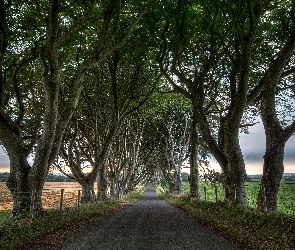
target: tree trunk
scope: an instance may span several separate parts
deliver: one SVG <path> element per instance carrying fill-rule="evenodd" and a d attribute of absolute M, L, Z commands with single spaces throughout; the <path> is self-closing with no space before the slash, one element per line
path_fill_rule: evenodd
<path fill-rule="evenodd" d="M 11 168 L 11 169 L 9 177 L 6 183 L 7 186 L 11 193 L 13 198 L 13 203 L 12 214 L 15 218 L 21 214 L 26 215 L 28 215 L 30 206 L 31 198 L 31 191 L 29 183 L 28 178 L 30 167 L 27 161 L 21 162 L 18 163 L 24 165 L 21 167 L 13 167 L 16 163 L 12 161 L 10 162 Z"/>
<path fill-rule="evenodd" d="M 263 91 L 261 93 L 261 115 L 265 131 L 266 139 L 266 151 L 264 156 L 263 175 L 261 182 L 261 187 L 257 201 L 258 209 L 263 211 L 274 212 L 277 210 L 277 197 L 284 168 L 283 162 L 284 156 L 284 149 L 286 141 L 295 133 L 295 120 L 288 126 L 284 128 L 283 127 L 277 115 L 276 106 L 276 101 L 277 87 L 281 79 L 283 70 L 290 57 L 294 54 L 295 42 L 295 31 L 294 29 L 291 35 L 282 50 L 277 54 L 277 58 L 272 61 L 262 80 L 265 83 Z"/>
<path fill-rule="evenodd" d="M 176 188 L 175 187 L 175 182 L 171 181 L 169 183 L 168 181 L 169 189 L 169 193 L 171 194 L 175 193 Z"/>
<path fill-rule="evenodd" d="M 257 201 L 258 209 L 262 211 L 273 212 L 277 211 L 277 197 L 284 168 L 283 162 L 284 156 L 284 150 L 285 144 L 288 139 L 294 132 L 295 128 L 294 124 L 284 129 L 282 127 L 278 118 L 277 118 L 275 106 L 276 85 L 278 82 L 278 80 L 274 81 L 274 76 L 271 81 L 268 81 L 268 84 L 262 93 L 261 106 L 261 113 L 266 136 L 266 151 L 264 157 L 263 172 L 263 176 L 261 182 L 261 188 L 259 192 Z"/>
<path fill-rule="evenodd" d="M 117 187 L 116 182 L 114 177 L 113 176 L 110 180 L 110 196 L 113 198 L 117 198 L 118 196 Z"/>
<path fill-rule="evenodd" d="M 107 194 L 108 189 L 108 185 L 107 170 L 107 165 L 105 164 L 104 163 L 101 167 L 99 174 L 98 183 L 98 200 L 104 200 L 108 199 L 108 192 Z"/>
<path fill-rule="evenodd" d="M 33 165 L 29 175 L 31 190 L 34 190 L 35 193 L 34 206 L 33 210 L 36 216 L 42 212 L 42 192 L 46 177 L 48 173 L 49 165 L 49 160 L 51 152 L 51 148 L 54 140 L 57 122 L 58 108 L 58 101 L 59 93 L 58 95 L 59 88 L 57 87 L 53 94 L 51 93 L 46 93 L 46 100 L 43 129 L 41 138 L 38 143 L 38 147 L 37 148 Z M 49 85 L 54 83 L 48 82 L 43 83 Z"/>
<path fill-rule="evenodd" d="M 239 140 L 239 128 L 235 126 L 231 128 L 230 123 L 227 127 L 225 132 L 224 145 L 225 152 L 228 162 L 227 166 L 225 168 L 226 181 L 225 186 L 225 201 L 229 203 L 237 203 L 246 206 L 248 205 L 245 188 L 245 184 L 246 174 L 245 165 L 242 152 L 240 147 Z"/>
<path fill-rule="evenodd" d="M 117 193 L 117 198 L 120 199 L 124 196 L 124 188 L 122 182 L 120 182 L 122 181 L 118 182 Z"/>
<path fill-rule="evenodd" d="M 31 168 L 27 160 L 28 153 L 24 144 L 21 138 L 21 132 L 16 130 L 6 122 L 0 117 L 0 133 L 1 143 L 4 145 L 9 157 L 10 161 L 10 174 L 6 184 L 11 193 L 13 198 L 13 202 L 12 215 L 17 216 L 24 212 L 29 211 L 30 200 L 31 194 L 31 189 L 29 179 L 29 175 Z"/>
<path fill-rule="evenodd" d="M 258 196 L 257 204 L 260 211 L 273 212 L 277 212 L 277 197 L 283 173 L 284 173 L 284 167 L 283 163 L 285 142 L 280 142 L 277 138 L 273 138 L 272 143 L 267 138 L 267 148 L 264 157 L 263 172 L 263 176 L 261 182 L 261 187 Z"/>
<path fill-rule="evenodd" d="M 179 166 L 178 165 L 175 169 L 174 175 L 175 181 L 175 191 L 177 194 L 181 194 L 182 192 L 182 182 L 181 171 L 181 167 Z"/>
<path fill-rule="evenodd" d="M 90 181 L 92 182 L 85 182 L 81 183 L 82 189 L 82 194 L 81 203 L 86 203 L 95 202 L 96 200 L 94 189 L 94 181 Z"/>
<path fill-rule="evenodd" d="M 201 198 L 199 190 L 199 181 L 198 160 L 198 148 L 199 140 L 197 126 L 197 121 L 196 116 L 194 111 L 192 118 L 191 126 L 190 139 L 190 180 L 189 178 L 190 186 L 190 196 L 192 197 L 196 197 Z"/>

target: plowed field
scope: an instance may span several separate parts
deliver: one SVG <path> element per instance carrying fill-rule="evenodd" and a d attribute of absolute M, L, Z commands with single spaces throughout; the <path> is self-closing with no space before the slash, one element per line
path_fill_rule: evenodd
<path fill-rule="evenodd" d="M 81 190 L 81 185 L 76 182 L 46 182 L 44 186 L 42 200 L 44 209 L 50 209 L 59 208 L 60 204 L 61 189 L 64 189 L 63 207 L 77 206 L 78 194 L 78 190 Z M 5 182 L 0 182 L 0 210 L 6 210 L 12 208 L 13 200 L 9 190 L 7 188 Z M 95 183 L 95 189 L 97 186 Z"/>

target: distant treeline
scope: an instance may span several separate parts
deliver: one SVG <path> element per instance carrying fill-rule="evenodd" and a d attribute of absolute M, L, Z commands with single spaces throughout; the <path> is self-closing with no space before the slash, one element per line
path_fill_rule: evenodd
<path fill-rule="evenodd" d="M 58 174 L 48 174 L 46 180 L 48 182 L 73 182 L 76 181 L 64 175 Z M 5 172 L 7 173 L 0 173 L 0 182 L 6 182 L 8 180 L 9 174 L 9 173 Z"/>
<path fill-rule="evenodd" d="M 10 173 L 5 172 L 7 173 L 0 173 L 0 182 L 6 182 L 8 178 L 9 174 Z"/>
<path fill-rule="evenodd" d="M 67 176 L 60 174 L 53 174 L 51 173 L 47 175 L 46 181 L 49 182 L 74 182 L 76 181 L 72 179 Z M 212 174 L 204 176 L 200 179 L 204 179 L 215 182 L 222 182 L 222 178 L 223 176 L 218 173 L 218 176 L 215 172 L 215 174 Z M 263 175 L 248 175 L 246 179 L 247 182 L 256 181 L 260 181 L 262 176 Z M 9 175 L 10 174 L 6 172 L 4 173 L 0 173 L 0 182 L 6 182 L 8 179 Z M 295 181 L 295 174 L 293 175 L 285 175 L 281 178 L 286 181 Z M 182 173 L 181 174 L 183 183 L 184 182 L 188 182 L 189 180 L 189 174 L 185 172 L 184 172 Z"/>

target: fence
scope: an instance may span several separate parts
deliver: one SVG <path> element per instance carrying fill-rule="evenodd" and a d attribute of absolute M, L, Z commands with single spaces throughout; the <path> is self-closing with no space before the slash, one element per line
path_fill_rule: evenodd
<path fill-rule="evenodd" d="M 78 201 L 80 201 L 81 192 L 82 186 L 77 182 L 45 182 L 42 193 L 42 204 L 45 209 L 60 209 L 61 205 L 62 204 L 62 210 L 63 209 L 76 206 L 80 204 Z M 0 182 L 0 210 L 8 210 L 12 209 L 13 199 L 10 192 L 7 187 L 5 182 Z M 95 192 L 97 192 L 97 182 L 94 185 Z M 61 196 L 62 198 L 62 202 L 61 204 Z"/>
<path fill-rule="evenodd" d="M 81 190 L 71 190 L 59 189 L 61 190 L 57 190 L 43 191 L 42 200 L 43 207 L 46 209 L 58 209 L 62 210 L 66 208 L 67 207 L 79 206 L 80 202 L 81 192 Z M 1 190 L 0 193 L 0 210 L 4 210 L 11 209 L 13 204 L 13 199 L 11 194 L 9 191 L 5 191 Z M 31 195 L 23 194 L 28 197 L 28 202 L 32 203 L 31 202 Z"/>
<path fill-rule="evenodd" d="M 295 182 L 283 182 L 280 187 L 278 198 L 277 203 L 278 201 L 278 212 L 285 213 L 291 215 L 295 215 Z M 204 183 L 200 183 L 200 189 L 201 195 L 203 200 L 213 202 L 223 201 L 225 196 L 224 189 L 222 185 L 215 185 Z M 247 182 L 245 186 L 247 196 L 248 206 L 252 208 L 257 208 L 257 200 L 258 194 L 260 187 L 260 182 Z"/>

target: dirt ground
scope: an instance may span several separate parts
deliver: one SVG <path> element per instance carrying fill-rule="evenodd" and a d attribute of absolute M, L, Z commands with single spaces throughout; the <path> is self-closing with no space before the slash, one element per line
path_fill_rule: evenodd
<path fill-rule="evenodd" d="M 81 188 L 80 184 L 76 182 L 46 182 L 44 186 L 42 200 L 44 209 L 54 209 L 59 208 L 60 205 L 61 189 L 64 189 L 63 207 L 68 207 L 77 205 L 78 199 L 78 192 Z M 10 192 L 7 188 L 5 182 L 0 182 L 0 210 L 4 210 L 11 209 L 12 207 L 13 200 Z M 96 183 L 95 186 L 96 189 Z"/>

